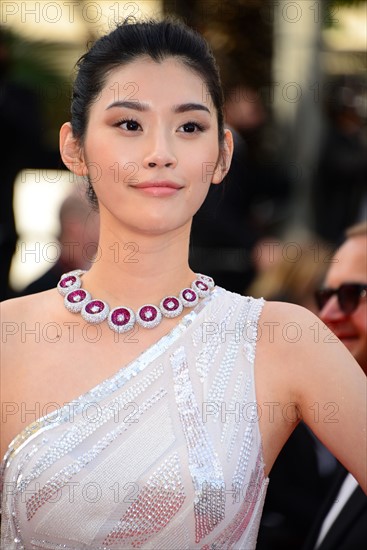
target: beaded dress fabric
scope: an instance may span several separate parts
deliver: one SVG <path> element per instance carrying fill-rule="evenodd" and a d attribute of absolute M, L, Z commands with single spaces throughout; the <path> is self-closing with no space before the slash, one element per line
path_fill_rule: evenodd
<path fill-rule="evenodd" d="M 24 549 L 73 550 L 90 549 L 99 550 L 146 549 L 189 550 L 254 549 L 268 481 L 264 474 L 253 373 L 259 317 L 264 301 L 237 295 L 217 287 L 182 319 L 176 327 L 132 362 L 76 400 L 29 426 L 12 443 L 2 465 L 2 514 L 1 547 L 7 550 Z"/>

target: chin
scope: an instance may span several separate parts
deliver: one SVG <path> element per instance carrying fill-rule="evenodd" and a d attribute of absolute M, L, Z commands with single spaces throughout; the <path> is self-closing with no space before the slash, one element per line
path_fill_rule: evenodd
<path fill-rule="evenodd" d="M 172 231 L 179 229 L 180 225 L 174 224 L 169 224 L 161 219 L 160 218 L 159 222 L 146 220 L 144 224 L 139 225 L 136 229 L 138 232 L 144 235 L 148 235 L 157 236 L 170 233 Z"/>
<path fill-rule="evenodd" d="M 144 234 L 160 235 L 165 233 L 169 233 L 175 231 L 184 226 L 190 221 L 185 217 L 180 218 L 172 216 L 172 211 L 169 216 L 165 216 L 159 215 L 160 216 L 155 216 L 150 213 L 142 214 L 142 218 L 138 224 L 135 222 L 135 226 L 136 230 Z"/>

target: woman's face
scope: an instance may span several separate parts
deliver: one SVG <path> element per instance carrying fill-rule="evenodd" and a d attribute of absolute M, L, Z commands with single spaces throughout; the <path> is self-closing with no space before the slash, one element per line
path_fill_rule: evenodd
<path fill-rule="evenodd" d="M 201 77 L 189 69 L 179 60 L 170 57 L 159 64 L 148 58 L 142 58 L 111 72 L 99 97 L 91 106 L 88 124 L 82 151 L 83 174 L 87 172 L 99 201 L 101 220 L 121 225 L 137 232 L 159 234 L 177 229 L 191 223 L 191 219 L 204 200 L 211 183 L 220 183 L 230 163 L 232 143 L 230 133 L 226 132 L 224 155 L 220 155 L 218 136 L 217 112 Z"/>

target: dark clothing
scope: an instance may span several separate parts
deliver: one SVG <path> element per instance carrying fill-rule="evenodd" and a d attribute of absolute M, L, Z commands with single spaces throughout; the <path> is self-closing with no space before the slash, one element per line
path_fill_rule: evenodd
<path fill-rule="evenodd" d="M 321 152 L 313 188 L 313 200 L 314 226 L 318 235 L 335 246 L 339 245 L 344 237 L 344 232 L 346 228 L 363 219 L 363 206 L 367 198 L 367 149 L 358 134 L 345 134 L 336 126 L 331 125 L 328 129 Z"/>
<path fill-rule="evenodd" d="M 316 439 L 304 423 L 300 423 L 294 431 L 281 451 L 269 475 L 270 480 L 261 521 L 256 550 L 299 550 L 306 539 L 310 529 L 333 480 L 336 460 L 329 453 Z M 317 450 L 322 447 L 327 458 L 330 457 L 331 469 L 328 474 L 321 475 L 320 466 Z"/>
<path fill-rule="evenodd" d="M 193 218 L 190 246 L 190 266 L 194 271 L 205 273 L 213 277 L 216 284 L 234 292 L 242 294 L 249 285 L 255 274 L 252 258 L 252 251 L 257 241 L 273 229 L 270 225 L 278 222 L 284 207 L 289 197 L 289 184 L 281 174 L 267 166 L 256 166 L 249 161 L 245 142 L 240 135 L 232 130 L 234 138 L 234 153 L 230 169 L 221 185 L 212 185 L 202 206 Z M 270 216 L 264 220 L 263 210 L 271 212 Z"/>
<path fill-rule="evenodd" d="M 57 263 L 45 273 L 36 280 L 30 283 L 20 294 L 22 296 L 36 293 L 51 289 L 56 287 L 62 275 L 68 270 L 63 267 L 60 263 Z"/>
<path fill-rule="evenodd" d="M 366 547 L 367 539 L 367 497 L 359 485 L 353 492 L 347 501 L 332 525 L 317 550 L 362 550 Z M 339 464 L 339 471 L 335 482 L 326 499 L 302 550 L 313 550 L 318 537 L 323 522 L 336 499 L 341 486 L 348 472 Z"/>
<path fill-rule="evenodd" d="M 13 254 L 16 246 L 17 238 L 13 208 L 13 195 L 15 178 L 21 170 L 35 165 L 36 159 L 39 155 L 41 139 L 40 115 L 36 96 L 30 90 L 4 80 L 0 82 L 0 148 L 1 152 L 0 191 L 1 195 L 0 206 L 0 301 L 10 296 L 10 292 L 8 288 L 8 277 Z"/>

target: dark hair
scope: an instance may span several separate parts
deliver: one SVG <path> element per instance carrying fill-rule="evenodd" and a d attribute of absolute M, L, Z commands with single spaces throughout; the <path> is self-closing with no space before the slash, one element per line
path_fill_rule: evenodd
<path fill-rule="evenodd" d="M 220 143 L 224 138 L 223 119 L 223 95 L 218 68 L 208 44 L 202 36 L 181 22 L 166 19 L 162 21 L 150 20 L 146 22 L 131 23 L 128 21 L 120 25 L 110 33 L 102 37 L 95 42 L 87 53 L 82 56 L 77 63 L 78 73 L 74 84 L 71 111 L 72 118 L 71 122 L 74 135 L 82 140 L 86 129 L 90 105 L 97 98 L 103 87 L 107 78 L 112 70 L 122 65 L 127 64 L 142 56 L 148 56 L 158 63 L 168 57 L 179 57 L 183 63 L 200 75 L 205 83 L 217 112 L 219 135 Z"/>

